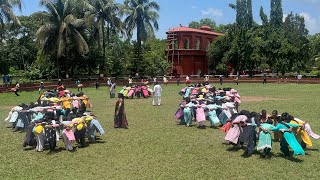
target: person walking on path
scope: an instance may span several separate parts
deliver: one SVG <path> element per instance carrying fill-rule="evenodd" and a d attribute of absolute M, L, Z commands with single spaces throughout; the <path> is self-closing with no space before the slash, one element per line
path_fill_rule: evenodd
<path fill-rule="evenodd" d="M 156 105 L 156 101 L 158 106 L 162 105 L 161 104 L 161 93 L 162 89 L 160 85 L 159 86 L 158 82 L 156 82 L 154 88 L 154 93 L 153 102 L 153 106 L 154 106 Z"/>

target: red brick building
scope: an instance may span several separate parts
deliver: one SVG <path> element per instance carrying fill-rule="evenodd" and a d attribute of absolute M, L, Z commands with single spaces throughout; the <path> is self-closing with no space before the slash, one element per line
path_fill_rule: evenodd
<path fill-rule="evenodd" d="M 199 29 L 185 27 L 181 26 L 170 30 L 166 33 L 167 35 L 167 48 L 166 53 L 169 63 L 171 63 L 171 73 L 174 75 L 180 74 L 181 75 L 201 75 L 208 74 L 208 63 L 207 52 L 211 43 L 219 36 L 225 35 L 224 34 L 213 32 L 209 26 L 203 26 Z"/>

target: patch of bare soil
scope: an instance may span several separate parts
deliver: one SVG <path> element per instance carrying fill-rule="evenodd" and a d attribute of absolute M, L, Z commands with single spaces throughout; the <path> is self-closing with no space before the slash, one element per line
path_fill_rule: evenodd
<path fill-rule="evenodd" d="M 274 98 L 263 96 L 241 96 L 241 101 L 246 102 L 253 102 L 268 101 L 280 100 L 284 100 L 286 99 Z"/>
<path fill-rule="evenodd" d="M 0 106 L 0 110 L 6 110 L 10 111 L 13 107 L 14 106 Z"/>

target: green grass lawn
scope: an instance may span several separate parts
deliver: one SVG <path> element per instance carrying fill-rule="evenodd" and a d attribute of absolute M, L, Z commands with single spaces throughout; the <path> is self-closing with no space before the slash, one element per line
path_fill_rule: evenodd
<path fill-rule="evenodd" d="M 110 99 L 106 87 L 96 90 L 92 88 L 85 88 L 84 92 L 90 97 L 94 106 L 91 110 L 97 115 L 100 122 L 108 133 L 101 137 L 101 143 L 93 144 L 86 148 L 80 149 L 73 153 L 63 150 L 54 154 L 48 154 L 48 150 L 38 154 L 33 150 L 23 151 L 22 144 L 25 133 L 11 132 L 4 120 L 10 108 L 17 104 L 35 101 L 38 96 L 38 92 L 21 92 L 21 96 L 17 97 L 12 93 L 0 95 L 1 102 L 0 107 L 0 179 L 132 179 L 275 179 L 304 179 L 308 178 L 315 179 L 320 175 L 319 168 L 320 151 L 306 151 L 306 156 L 299 156 L 292 160 L 287 160 L 280 156 L 279 143 L 273 143 L 273 156 L 271 160 L 263 159 L 257 154 L 250 158 L 242 158 L 243 150 L 235 150 L 230 146 L 224 144 L 224 133 L 217 129 L 208 129 L 201 130 L 194 127 L 188 128 L 177 125 L 174 114 L 181 99 L 178 92 L 182 86 L 170 85 L 163 87 L 162 106 L 152 106 L 152 99 L 141 99 L 125 100 L 125 105 L 129 126 L 129 130 L 113 128 L 113 116 L 116 99 Z M 245 96 L 255 96 L 269 98 L 273 100 L 242 102 L 240 108 L 259 112 L 264 108 L 269 113 L 276 108 L 280 113 L 285 111 L 310 123 L 315 133 L 320 133 L 320 98 L 319 94 L 320 85 L 288 84 L 269 84 L 265 85 L 259 84 L 225 84 L 224 87 L 233 86 L 245 100 Z M 320 142 L 312 139 L 315 149 L 320 148 Z M 59 141 L 57 149 L 63 146 L 63 141 Z"/>

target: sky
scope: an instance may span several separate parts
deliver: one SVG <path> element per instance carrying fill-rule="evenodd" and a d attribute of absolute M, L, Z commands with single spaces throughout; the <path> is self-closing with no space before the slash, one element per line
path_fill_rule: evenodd
<path fill-rule="evenodd" d="M 160 17 L 158 21 L 159 25 L 159 29 L 156 33 L 156 37 L 162 39 L 166 37 L 166 33 L 168 30 L 181 25 L 186 26 L 192 21 L 198 21 L 203 18 L 212 18 L 218 25 L 232 23 L 235 21 L 235 11 L 229 7 L 230 2 L 235 4 L 236 0 L 152 0 L 160 4 L 160 9 L 159 13 Z M 283 0 L 283 11 L 285 16 L 291 12 L 304 16 L 307 29 L 309 30 L 309 34 L 314 34 L 320 32 L 320 0 Z M 23 0 L 23 5 L 22 12 L 15 10 L 18 15 L 29 15 L 37 11 L 41 11 L 46 10 L 39 5 L 39 0 Z M 252 0 L 253 7 L 254 19 L 258 24 L 261 24 L 261 20 L 259 14 L 260 7 L 263 6 L 265 12 L 269 17 L 270 11 L 270 0 Z M 114 0 L 119 3 L 123 3 L 124 0 Z"/>

